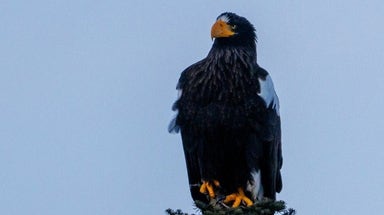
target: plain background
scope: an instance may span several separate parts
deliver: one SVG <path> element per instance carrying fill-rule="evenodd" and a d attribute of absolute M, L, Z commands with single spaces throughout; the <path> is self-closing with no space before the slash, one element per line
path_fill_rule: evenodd
<path fill-rule="evenodd" d="M 321 1 L 301 1 L 297 0 L 265 1 L 248 0 L 232 1 L 165 1 L 113 0 L 109 1 L 71 0 L 1 0 L 0 8 L 0 215 L 84 215 L 163 214 L 166 208 L 180 208 L 187 212 L 193 212 L 180 137 L 167 133 L 167 125 L 172 116 L 171 106 L 177 95 L 175 87 L 181 71 L 191 64 L 205 57 L 211 47 L 210 28 L 219 14 L 226 11 L 234 12 L 247 18 L 256 26 L 258 37 L 258 63 L 270 72 L 280 99 L 284 143 L 283 190 L 277 199 L 283 199 L 300 214 L 379 214 L 383 204 L 384 155 L 383 151 L 384 125 L 382 112 L 384 107 L 384 35 L 384 2 L 380 0 L 358 1 L 325 0 Z"/>

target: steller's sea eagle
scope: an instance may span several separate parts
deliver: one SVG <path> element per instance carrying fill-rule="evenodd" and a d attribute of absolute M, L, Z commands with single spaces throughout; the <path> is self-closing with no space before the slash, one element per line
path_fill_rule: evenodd
<path fill-rule="evenodd" d="M 276 192 L 280 192 L 282 188 L 282 181 L 280 171 L 282 165 L 281 132 L 279 109 L 279 102 L 270 76 L 267 71 L 259 66 L 257 62 L 255 27 L 246 19 L 231 12 L 226 12 L 219 15 L 211 30 L 211 36 L 214 41 L 213 45 L 206 58 L 190 66 L 183 71 L 177 85 L 179 96 L 173 107 L 177 114 L 168 127 L 170 132 L 181 132 L 191 194 L 193 199 L 202 201 L 207 203 L 213 200 L 234 207 L 241 205 L 249 206 L 265 197 L 275 200 Z"/>

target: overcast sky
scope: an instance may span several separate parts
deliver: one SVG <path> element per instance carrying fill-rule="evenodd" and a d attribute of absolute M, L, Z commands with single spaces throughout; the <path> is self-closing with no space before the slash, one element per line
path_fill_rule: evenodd
<path fill-rule="evenodd" d="M 311 1 L 288 0 L 270 1 L 243 0 L 239 1 L 162 1 L 120 0 L 103 1 L 69 0 L 2 0 L 0 7 L 0 215 L 117 215 L 134 214 L 161 215 L 166 208 L 180 208 L 187 212 L 193 212 L 180 137 L 167 133 L 167 125 L 172 116 L 171 106 L 176 97 L 175 87 L 181 71 L 191 64 L 205 57 L 211 47 L 210 28 L 219 14 L 228 10 L 244 16 L 256 26 L 258 37 L 258 63 L 270 72 L 280 99 L 283 134 L 283 191 L 277 198 L 285 201 L 301 215 L 318 214 L 337 215 L 378 214 L 383 205 L 384 156 L 384 124 L 383 120 L 384 98 L 384 1 L 333 0 Z"/>

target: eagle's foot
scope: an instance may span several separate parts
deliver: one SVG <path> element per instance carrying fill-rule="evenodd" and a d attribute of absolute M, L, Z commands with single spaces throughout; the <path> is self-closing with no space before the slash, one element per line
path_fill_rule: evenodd
<path fill-rule="evenodd" d="M 253 205 L 253 201 L 251 200 L 246 196 L 245 196 L 244 192 L 242 188 L 238 188 L 238 193 L 234 193 L 227 196 L 226 197 L 223 202 L 224 203 L 226 204 L 233 201 L 232 209 L 233 208 L 237 208 L 236 207 L 240 206 L 241 203 L 246 204 L 244 205 L 249 206 Z"/>
<path fill-rule="evenodd" d="M 216 180 L 211 181 L 213 182 L 209 181 L 203 181 L 202 185 L 200 187 L 200 193 L 207 194 L 208 194 L 211 199 L 215 198 L 216 195 L 214 189 L 215 187 L 219 187 L 220 185 L 220 183 Z"/>

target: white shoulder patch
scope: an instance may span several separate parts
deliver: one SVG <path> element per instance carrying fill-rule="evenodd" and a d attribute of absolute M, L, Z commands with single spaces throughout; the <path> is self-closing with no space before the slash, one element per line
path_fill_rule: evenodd
<path fill-rule="evenodd" d="M 178 89 L 177 98 L 177 100 L 181 98 L 180 97 L 182 96 L 182 89 Z"/>
<path fill-rule="evenodd" d="M 170 123 L 169 122 L 168 131 L 170 133 L 178 133 L 180 129 L 176 123 L 176 121 L 178 114 L 179 110 L 174 107 L 171 108 L 176 112 L 174 117 L 172 119 Z M 178 89 L 177 100 L 179 100 L 182 95 L 182 89 Z"/>
<path fill-rule="evenodd" d="M 276 111 L 279 116 L 279 100 L 274 88 L 273 82 L 270 76 L 271 75 L 267 75 L 265 79 L 266 80 L 259 78 L 260 88 L 260 93 L 257 94 L 261 97 L 262 97 L 268 107 L 272 105 L 272 108 L 276 110 Z"/>

